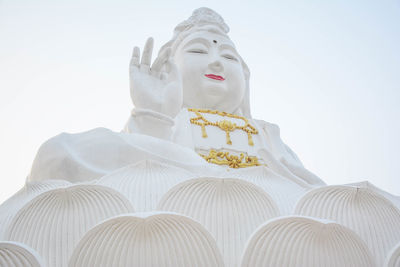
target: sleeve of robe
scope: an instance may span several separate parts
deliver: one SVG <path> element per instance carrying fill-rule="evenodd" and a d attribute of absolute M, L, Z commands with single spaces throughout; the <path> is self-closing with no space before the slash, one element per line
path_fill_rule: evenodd
<path fill-rule="evenodd" d="M 174 165 L 183 168 L 197 170 L 203 168 L 206 162 L 192 150 L 188 148 L 169 141 L 146 135 L 134 133 L 119 133 L 103 128 L 97 128 L 89 131 L 75 134 L 63 133 L 52 138 L 45 142 L 40 148 L 34 160 L 30 175 L 28 177 L 28 181 L 41 181 L 50 179 L 61 180 L 66 180 L 72 182 L 80 182 L 94 180 L 113 171 L 142 160 L 154 160 Z"/>
<path fill-rule="evenodd" d="M 257 120 L 257 122 L 262 128 L 267 139 L 268 149 L 264 149 L 259 152 L 263 159 L 271 165 L 276 171 L 285 176 L 288 176 L 302 180 L 311 185 L 321 186 L 326 184 L 317 176 L 305 168 L 302 163 L 298 157 L 281 139 L 279 126 L 274 124 L 263 121 Z"/>

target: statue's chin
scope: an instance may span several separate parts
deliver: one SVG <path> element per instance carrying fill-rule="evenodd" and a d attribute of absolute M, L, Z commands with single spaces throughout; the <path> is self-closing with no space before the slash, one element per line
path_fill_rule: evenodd
<path fill-rule="evenodd" d="M 207 84 L 204 84 L 202 89 L 201 90 L 202 94 L 202 98 L 204 102 L 212 106 L 217 105 L 226 100 L 229 99 L 227 87 L 221 84 L 217 84 L 212 82 L 208 82 Z"/>
<path fill-rule="evenodd" d="M 222 99 L 226 96 L 226 92 L 225 88 L 221 88 L 211 87 L 210 88 L 206 88 L 204 91 L 205 95 L 209 97 L 208 98 L 216 98 Z M 211 101 L 213 100 L 211 99 L 210 99 Z"/>

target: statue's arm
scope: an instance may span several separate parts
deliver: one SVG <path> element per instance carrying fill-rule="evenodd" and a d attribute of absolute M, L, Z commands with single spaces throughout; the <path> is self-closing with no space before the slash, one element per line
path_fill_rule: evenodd
<path fill-rule="evenodd" d="M 135 46 L 130 64 L 130 90 L 132 101 L 135 107 L 124 129 L 125 132 L 132 133 L 138 133 L 169 140 L 171 139 L 172 132 L 172 128 L 174 124 L 174 118 L 180 110 L 182 105 L 182 83 L 180 75 L 177 68 L 170 57 L 170 48 L 161 52 L 151 66 L 151 58 L 153 47 L 153 39 L 149 38 L 146 43 L 140 60 L 140 50 Z"/>
<path fill-rule="evenodd" d="M 172 132 L 172 128 L 174 125 L 174 120 L 167 115 L 148 109 L 134 108 L 123 130 L 124 132 L 131 133 L 138 133 L 155 137 L 167 140 L 171 140 Z"/>

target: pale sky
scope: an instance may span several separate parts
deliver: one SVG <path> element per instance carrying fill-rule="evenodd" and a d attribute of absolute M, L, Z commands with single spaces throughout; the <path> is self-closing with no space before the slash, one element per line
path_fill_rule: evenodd
<path fill-rule="evenodd" d="M 251 106 L 253 117 L 278 124 L 284 141 L 296 152 L 306 167 L 329 184 L 340 184 L 367 180 L 390 193 L 400 195 L 400 57 L 400 0 L 326 1 L 170 1 L 106 1 L 72 0 L 56 1 L 0 0 L 0 204 L 22 187 L 38 149 L 44 141 L 62 132 L 77 133 L 101 126 L 120 132 L 128 117 L 132 106 L 129 94 L 128 65 L 133 45 L 142 46 L 148 36 L 154 36 L 156 49 L 171 38 L 173 28 L 180 22 L 190 16 L 195 7 L 207 6 L 221 14 L 231 29 L 230 36 L 251 71 Z"/>

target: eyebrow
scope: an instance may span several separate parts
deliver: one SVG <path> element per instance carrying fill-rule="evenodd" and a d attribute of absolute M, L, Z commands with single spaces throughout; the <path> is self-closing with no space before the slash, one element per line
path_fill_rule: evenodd
<path fill-rule="evenodd" d="M 210 47 L 210 43 L 207 39 L 200 37 L 193 39 L 189 41 L 189 42 L 185 44 L 183 48 L 186 48 L 188 46 L 194 44 L 192 43 L 197 43 L 199 42 L 207 46 L 208 47 Z"/>
<path fill-rule="evenodd" d="M 238 56 L 238 54 L 236 50 L 233 46 L 226 44 L 221 44 L 223 45 L 219 46 L 219 49 L 220 51 L 225 49 L 229 50 L 234 53 L 234 54 Z"/>

